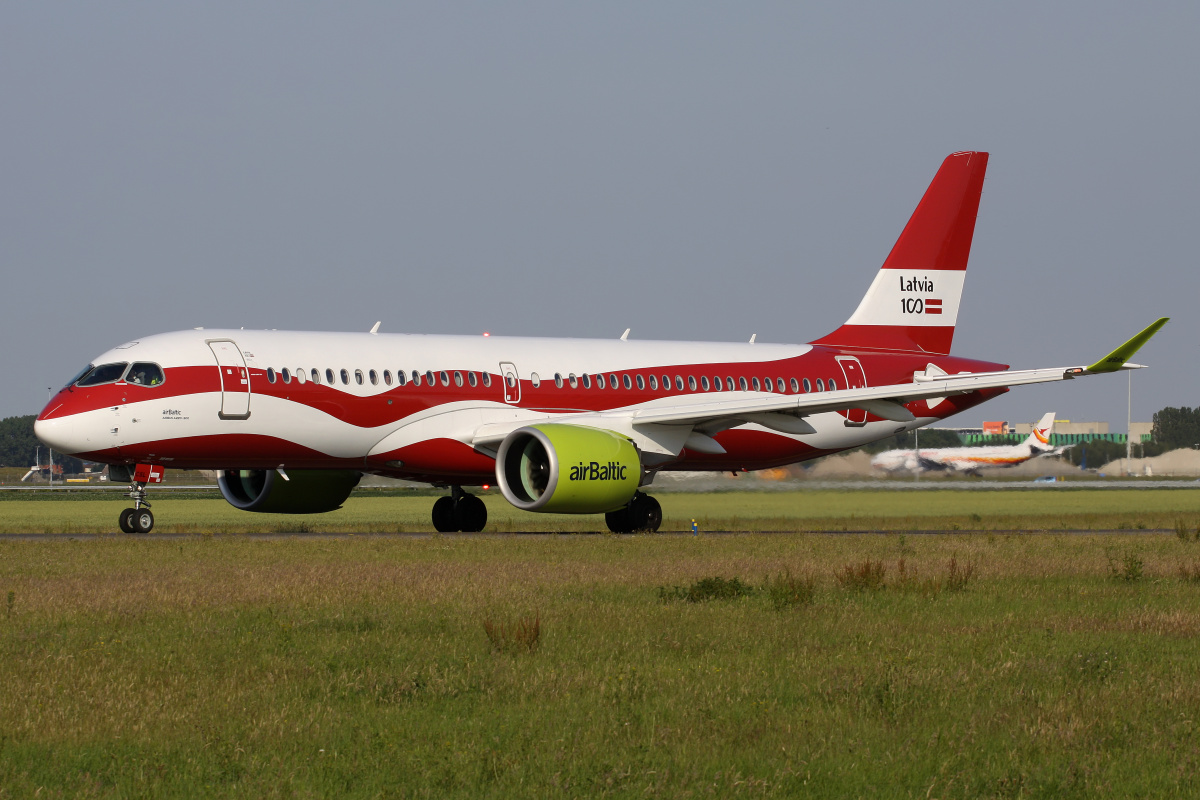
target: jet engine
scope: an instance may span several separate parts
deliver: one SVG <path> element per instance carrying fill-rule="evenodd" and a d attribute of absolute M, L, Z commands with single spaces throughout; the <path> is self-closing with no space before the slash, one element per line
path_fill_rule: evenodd
<path fill-rule="evenodd" d="M 523 427 L 512 432 L 501 442 L 496 461 L 497 482 L 507 500 L 516 507 L 528 511 L 564 513 L 598 513 L 611 511 L 624 507 L 636 493 L 641 477 L 641 461 L 637 448 L 628 438 L 609 431 L 565 424 L 548 423 Z"/>
<path fill-rule="evenodd" d="M 302 514 L 327 512 L 339 509 L 363 476 L 361 472 L 338 470 L 298 470 L 290 472 L 286 481 L 277 470 L 222 470 L 217 477 L 222 496 L 232 505 L 240 510 L 256 512 Z"/>

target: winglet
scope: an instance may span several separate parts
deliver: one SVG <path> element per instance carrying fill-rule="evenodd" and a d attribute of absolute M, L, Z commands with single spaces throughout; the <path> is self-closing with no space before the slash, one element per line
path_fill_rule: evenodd
<path fill-rule="evenodd" d="M 1160 318 L 1110 353 L 1086 369 L 1087 373 L 1100 373 L 1116 371 L 1122 369 L 1133 355 L 1160 329 L 1168 322 L 1170 318 Z"/>

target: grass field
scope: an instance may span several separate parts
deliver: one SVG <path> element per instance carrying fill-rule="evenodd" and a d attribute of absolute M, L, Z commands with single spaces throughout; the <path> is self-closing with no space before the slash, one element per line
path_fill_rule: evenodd
<path fill-rule="evenodd" d="M 0 798 L 36 796 L 459 797 L 893 797 L 1183 797 L 1200 795 L 1200 547 L 1195 492 L 988 493 L 982 496 L 803 493 L 804 508 L 782 496 L 665 497 L 675 521 L 697 508 L 733 510 L 740 520 L 832 521 L 849 508 L 895 525 L 897 533 L 519 537 L 499 535 L 253 539 L 241 536 L 0 541 Z M 904 535 L 910 523 L 979 515 L 988 525 L 1035 498 L 1062 514 L 1105 514 L 1187 533 Z M 364 498 L 345 510 L 369 520 L 426 506 L 430 498 Z M 0 504 L 0 515 L 38 505 L 60 515 L 103 511 L 111 500 L 70 503 L 13 501 Z M 186 514 L 218 514 L 214 501 L 162 500 L 155 512 Z M 1142 509 L 1115 511 L 1102 496 L 1112 494 Z"/>
<path fill-rule="evenodd" d="M 693 518 L 702 531 L 804 531 L 898 529 L 975 530 L 1061 530 L 1172 529 L 1178 519 L 1200 518 L 1200 489 L 1103 490 L 1050 488 L 1041 490 L 968 491 L 830 491 L 694 493 L 665 493 L 658 495 L 664 514 L 663 531 L 690 530 Z M 191 499 L 151 492 L 157 532 L 186 533 L 239 533 L 290 532 L 371 533 L 432 531 L 430 512 L 435 496 L 382 496 L 358 492 L 339 511 L 316 515 L 275 515 L 242 513 L 220 499 Z M 117 516 L 129 503 L 115 494 L 90 492 L 29 499 L 10 493 L 0 498 L 0 533 L 81 533 L 115 531 Z M 489 512 L 488 532 L 579 532 L 605 530 L 602 515 L 547 515 L 516 511 L 494 490 L 483 496 Z"/>

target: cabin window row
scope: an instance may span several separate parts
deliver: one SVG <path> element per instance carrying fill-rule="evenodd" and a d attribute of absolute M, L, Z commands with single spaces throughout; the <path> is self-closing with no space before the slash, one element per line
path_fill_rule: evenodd
<path fill-rule="evenodd" d="M 492 376 L 485 372 L 459 371 L 421 372 L 414 369 L 410 374 L 400 369 L 394 373 L 390 370 L 379 371 L 372 369 L 365 371 L 358 368 L 352 372 L 344 368 L 337 371 L 327 368 L 323 373 L 315 367 L 306 373 L 304 367 L 293 371 L 287 368 L 277 371 L 273 368 L 267 368 L 266 373 L 268 383 L 290 383 L 294 380 L 302 384 L 309 380 L 318 384 L 323 382 L 329 385 L 350 385 L 352 381 L 357 385 L 379 385 L 381 381 L 385 386 L 426 385 L 434 386 L 439 383 L 443 386 L 453 385 L 460 387 L 464 385 L 490 387 L 492 383 Z"/>
<path fill-rule="evenodd" d="M 783 393 L 799 393 L 802 385 L 804 393 L 812 392 L 814 383 L 807 378 L 786 380 L 781 377 L 753 377 L 711 376 L 689 376 L 662 374 L 661 385 L 663 391 L 684 391 L 685 385 L 689 391 L 736 391 L 763 391 Z M 619 388 L 632 389 L 635 384 L 638 390 L 659 391 L 660 383 L 658 374 L 643 375 L 615 374 L 584 374 L 580 376 L 570 373 L 565 377 L 560 373 L 555 373 L 554 380 L 556 387 L 585 388 Z M 837 381 L 831 377 L 828 381 L 818 378 L 815 382 L 817 392 L 837 390 Z M 530 383 L 536 388 L 541 384 L 537 373 L 532 373 Z"/>
<path fill-rule="evenodd" d="M 322 381 L 330 385 L 350 385 L 352 379 L 356 385 L 379 385 L 381 378 L 384 385 L 447 386 L 491 387 L 492 378 L 488 372 L 458 371 L 398 371 L 394 374 L 389 370 L 341 370 L 325 369 L 323 375 L 316 367 L 307 372 L 302 368 L 293 371 L 288 368 L 277 371 L 269 367 L 266 372 L 268 383 L 290 383 L 294 380 L 302 384 L 309 380 L 320 385 Z M 781 377 L 740 377 L 736 379 L 732 376 L 687 376 L 662 374 L 661 379 L 662 391 L 684 391 L 685 384 L 690 391 L 762 391 L 784 393 L 799 393 L 802 387 L 805 394 L 813 391 L 814 385 L 809 378 L 785 380 Z M 553 382 L 557 388 L 620 388 L 657 391 L 660 386 L 659 375 L 601 373 L 580 375 L 555 373 Z M 836 391 L 838 387 L 835 378 L 815 380 L 815 391 Z M 539 373 L 532 373 L 529 380 L 535 389 L 541 386 Z M 508 383 L 515 386 L 515 379 L 509 376 Z"/>

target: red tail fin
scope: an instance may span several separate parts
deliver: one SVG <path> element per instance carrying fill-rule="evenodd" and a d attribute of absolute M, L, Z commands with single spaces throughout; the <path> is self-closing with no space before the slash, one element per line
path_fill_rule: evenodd
<path fill-rule="evenodd" d="M 958 152 L 946 158 L 856 311 L 842 327 L 812 344 L 831 346 L 911 351 L 946 354 L 950 351 L 988 157 L 986 152 Z"/>

